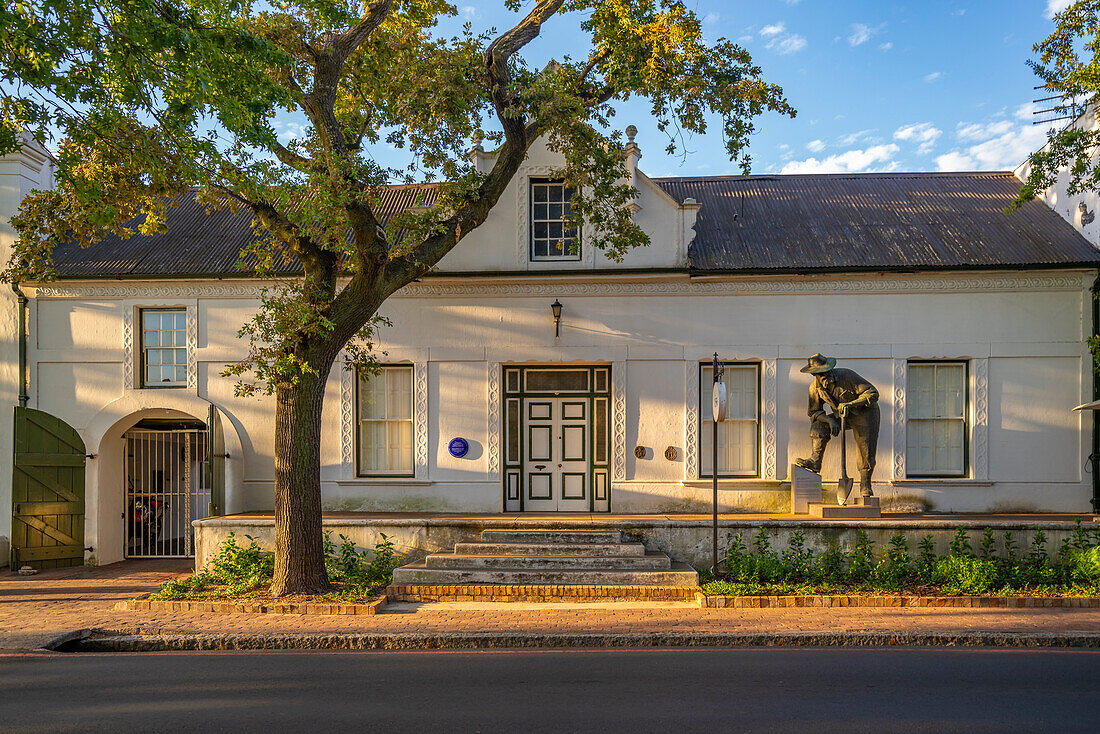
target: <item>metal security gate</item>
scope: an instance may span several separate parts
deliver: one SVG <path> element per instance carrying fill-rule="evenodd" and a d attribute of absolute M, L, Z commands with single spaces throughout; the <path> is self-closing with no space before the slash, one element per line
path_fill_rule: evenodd
<path fill-rule="evenodd" d="M 84 524 L 85 446 L 76 431 L 62 420 L 45 412 L 17 406 L 14 410 L 14 453 L 12 485 L 12 568 L 28 565 L 37 569 L 79 566 L 84 564 Z"/>
<path fill-rule="evenodd" d="M 189 557 L 193 555 L 193 520 L 208 517 L 211 504 L 210 477 L 206 467 L 208 438 L 206 429 L 190 428 L 163 430 L 139 428 L 130 429 L 124 436 L 126 445 L 126 557 Z"/>

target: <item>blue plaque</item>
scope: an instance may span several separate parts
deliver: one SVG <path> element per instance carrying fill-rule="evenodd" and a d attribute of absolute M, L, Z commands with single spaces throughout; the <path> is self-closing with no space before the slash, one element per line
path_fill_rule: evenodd
<path fill-rule="evenodd" d="M 448 447 L 451 455 L 456 458 L 462 458 L 468 453 L 469 447 L 468 441 L 465 438 L 457 437 L 451 440 Z"/>

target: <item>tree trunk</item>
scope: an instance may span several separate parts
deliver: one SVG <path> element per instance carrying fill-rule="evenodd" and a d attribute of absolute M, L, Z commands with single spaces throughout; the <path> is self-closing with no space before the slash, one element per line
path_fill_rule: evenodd
<path fill-rule="evenodd" d="M 322 407 L 328 372 L 327 367 L 318 376 L 301 375 L 297 384 L 279 384 L 276 391 L 275 460 L 275 524 L 276 546 L 274 578 L 271 591 L 276 596 L 323 593 L 331 590 L 324 564 L 320 476 L 320 451 Z"/>

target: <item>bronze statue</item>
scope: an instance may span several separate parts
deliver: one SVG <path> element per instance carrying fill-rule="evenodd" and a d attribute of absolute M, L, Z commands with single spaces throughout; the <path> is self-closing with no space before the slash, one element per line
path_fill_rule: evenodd
<path fill-rule="evenodd" d="M 825 448 L 831 437 L 840 434 L 842 416 L 846 428 L 851 430 L 859 457 L 860 493 L 862 497 L 873 497 L 871 478 L 874 469 L 880 423 L 879 394 L 875 387 L 854 371 L 836 367 L 836 360 L 816 353 L 800 371 L 814 375 L 815 379 L 809 388 L 809 416 L 811 420 L 810 434 L 812 442 L 811 457 L 795 459 L 796 464 L 816 473 L 820 473 Z M 827 403 L 832 409 L 832 413 L 826 413 L 824 408 Z"/>

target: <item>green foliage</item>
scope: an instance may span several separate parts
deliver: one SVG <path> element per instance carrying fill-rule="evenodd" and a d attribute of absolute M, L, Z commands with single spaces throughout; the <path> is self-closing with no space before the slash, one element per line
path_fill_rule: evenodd
<path fill-rule="evenodd" d="M 996 533 L 987 528 L 983 533 L 978 556 L 972 554 L 966 530 L 957 531 L 951 540 L 949 555 L 937 556 L 932 534 L 919 539 L 917 558 L 911 557 L 906 537 L 900 532 L 893 535 L 877 563 L 874 546 L 866 532 L 860 529 L 850 554 L 833 542 L 821 554 L 808 547 L 801 529 L 792 532 L 784 552 L 776 555 L 766 530 L 761 526 L 748 549 L 740 532 L 726 549 L 724 577 L 715 579 L 709 576 L 702 580 L 705 593 L 739 594 L 842 593 L 848 590 L 896 592 L 906 590 L 927 593 L 929 586 L 945 594 L 1049 594 L 1100 595 L 1100 534 L 1078 522 L 1054 563 L 1045 552 L 1047 538 L 1040 530 L 1034 534 L 1026 557 L 1020 558 L 1017 543 L 1009 531 L 1002 534 L 1003 554 L 997 555 Z"/>
<path fill-rule="evenodd" d="M 163 600 L 217 598 L 226 599 L 254 595 L 266 589 L 272 580 L 274 569 L 274 556 L 261 549 L 252 536 L 243 536 L 249 540 L 248 546 L 239 544 L 234 533 L 230 533 L 205 571 L 184 578 L 166 582 L 151 598 Z M 330 533 L 326 533 L 323 542 L 326 568 L 330 581 L 339 587 L 331 596 L 344 599 L 359 599 L 375 595 L 392 581 L 392 572 L 401 562 L 389 537 L 380 533 L 381 540 L 371 552 L 357 550 L 353 542 L 341 534 L 339 547 L 332 541 Z"/>

